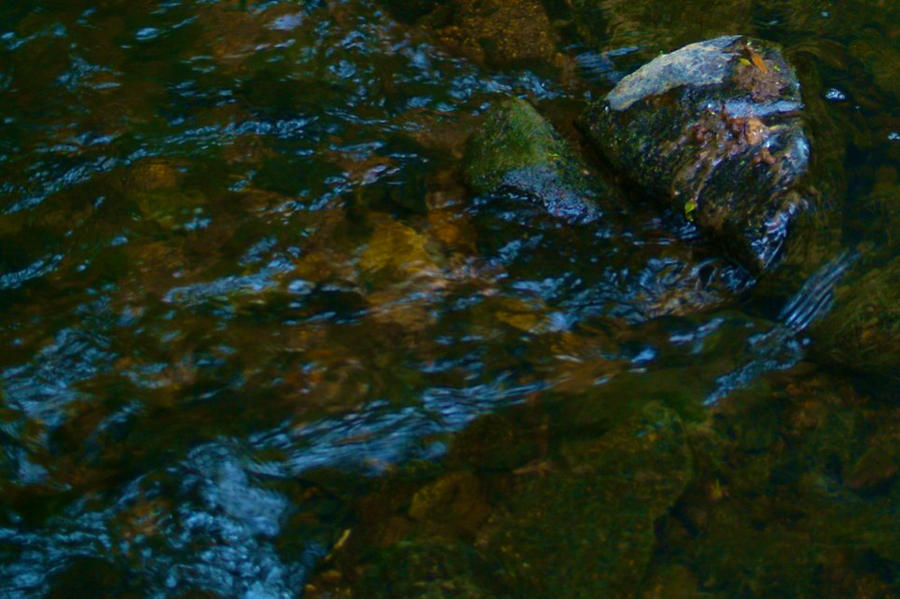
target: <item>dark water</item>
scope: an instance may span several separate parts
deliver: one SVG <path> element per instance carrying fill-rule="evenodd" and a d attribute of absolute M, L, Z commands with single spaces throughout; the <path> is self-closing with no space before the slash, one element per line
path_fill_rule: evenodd
<path fill-rule="evenodd" d="M 759 543 L 741 570 L 700 551 L 689 567 L 709 596 L 771 596 L 812 576 L 840 581 L 849 596 L 886 597 L 897 591 L 898 567 L 884 548 L 895 537 L 897 435 L 882 423 L 899 420 L 883 389 L 870 397 L 866 381 L 806 360 L 806 338 L 775 323 L 788 296 L 744 295 L 753 282 L 673 219 L 642 201 L 614 209 L 602 224 L 567 226 L 525 207 L 474 198 L 456 181 L 463 144 L 480 114 L 498 94 L 527 96 L 560 122 L 570 122 L 594 91 L 565 68 L 520 64 L 495 69 L 459 52 L 428 28 L 402 23 L 374 2 L 54 2 L 0 4 L 0 473 L 0 597 L 135 596 L 296 597 L 358 515 L 358 499 L 406 465 L 440 458 L 475 417 L 524 405 L 566 412 L 571 431 L 580 429 L 578 409 L 592 410 L 582 426 L 610 427 L 633 407 L 659 401 L 689 422 L 730 431 L 723 464 L 697 475 L 695 486 L 758 517 L 733 543 Z M 875 200 L 897 194 L 899 21 L 887 2 L 745 1 L 734 4 L 610 2 L 604 48 L 639 47 L 623 54 L 617 68 L 628 70 L 661 50 L 730 30 L 765 36 L 784 45 L 804 76 L 804 90 L 828 109 L 844 184 L 837 201 L 852 208 L 844 233 L 847 247 L 893 248 L 896 216 Z M 797 480 L 822 491 L 814 508 L 865 532 L 864 538 L 771 509 L 771 501 Z M 832 548 L 815 568 L 773 575 L 783 586 L 735 588 L 721 573 L 753 577 L 776 566 L 782 553 L 810 547 L 817 538 Z M 848 471 L 867 451 L 890 456 L 869 483 L 847 489 Z M 776 455 L 765 476 L 735 478 L 730 488 L 709 472 L 750 471 L 758 456 Z M 563 65 L 588 42 L 560 22 Z M 698 272 L 721 283 L 710 293 L 690 287 Z M 769 517 L 779 519 L 782 536 L 759 533 Z"/>

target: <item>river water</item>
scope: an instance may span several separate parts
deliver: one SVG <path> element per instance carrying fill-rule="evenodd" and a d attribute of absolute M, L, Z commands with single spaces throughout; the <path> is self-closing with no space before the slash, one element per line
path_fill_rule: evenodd
<path fill-rule="evenodd" d="M 563 128 L 601 87 L 578 78 L 572 57 L 594 44 L 560 22 L 557 64 L 496 64 L 461 52 L 430 27 L 411 23 L 426 2 L 390 11 L 368 0 L 286 2 L 41 0 L 0 6 L 0 597 L 282 597 L 298 597 L 359 516 L 360 498 L 411 464 L 439 464 L 457 437 L 478 416 L 520 409 L 566 412 L 567 426 L 554 434 L 612 426 L 630 407 L 659 402 L 697 426 L 731 431 L 726 462 L 694 479 L 713 499 L 758 508 L 756 518 L 779 518 L 788 536 L 753 536 L 766 547 L 748 558 L 751 579 L 829 527 L 798 523 L 766 503 L 795 478 L 823 491 L 835 519 L 852 512 L 869 535 L 894 539 L 898 483 L 889 463 L 854 487 L 847 470 L 869 451 L 897 457 L 896 408 L 863 380 L 807 359 L 808 339 L 776 322 L 788 295 L 748 294 L 751 278 L 719 258 L 688 226 L 639 197 L 590 226 L 568 226 L 527 206 L 474 197 L 457 181 L 464 143 L 484 109 L 501 95 L 527 96 Z M 658 3 L 601 1 L 610 26 L 596 35 L 622 72 L 678 44 L 737 30 L 781 42 L 834 120 L 845 201 L 855 207 L 846 227 L 847 245 L 894 246 L 896 215 L 874 200 L 896 194 L 900 123 L 897 112 L 898 13 L 880 2 L 738 2 L 726 10 L 688 1 L 683 21 Z M 734 572 L 707 555 L 693 553 L 689 567 L 701 596 L 768 596 L 831 575 L 858 596 L 896 597 L 899 565 L 877 548 L 841 531 L 814 569 L 778 574 L 781 586 L 735 588 L 721 573 Z M 720 473 L 775 453 L 766 475 L 725 480 Z M 724 297 L 688 286 L 698 273 L 721 281 Z M 565 411 L 588 396 L 600 424 Z"/>

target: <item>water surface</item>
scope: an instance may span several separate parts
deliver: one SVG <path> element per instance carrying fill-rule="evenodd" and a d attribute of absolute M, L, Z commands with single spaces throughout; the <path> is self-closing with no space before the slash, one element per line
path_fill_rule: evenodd
<path fill-rule="evenodd" d="M 885 466 L 857 485 L 847 471 L 869 451 L 896 452 L 897 438 L 882 423 L 898 419 L 882 386 L 870 395 L 866 381 L 808 360 L 804 331 L 779 333 L 778 313 L 789 297 L 750 293 L 754 280 L 724 260 L 675 215 L 661 213 L 645 198 L 605 208 L 608 218 L 584 226 L 564 224 L 515 199 L 476 198 L 457 182 L 464 142 L 483 110 L 502 94 L 527 97 L 564 125 L 601 89 L 573 75 L 573 56 L 591 43 L 616 50 L 621 71 L 679 44 L 733 30 L 768 37 L 784 45 L 804 77 L 804 92 L 827 109 L 839 154 L 828 158 L 840 172 L 836 201 L 847 211 L 846 247 L 865 243 L 875 256 L 893 256 L 896 218 L 882 199 L 897 195 L 897 15 L 878 3 L 739 1 L 724 14 L 659 24 L 656 2 L 602 2 L 610 27 L 589 40 L 562 21 L 557 64 L 492 65 L 461 52 L 440 35 L 368 0 L 305 2 L 47 2 L 0 5 L 0 447 L 0 597 L 71 597 L 80 590 L 114 597 L 296 597 L 358 515 L 358 499 L 410 464 L 439 463 L 459 432 L 481 415 L 525 407 L 559 416 L 558 440 L 580 430 L 603 431 L 648 402 L 660 402 L 689 422 L 732 432 L 722 463 L 699 472 L 680 510 L 729 497 L 736 513 L 751 505 L 761 522 L 775 518 L 764 498 L 807 483 L 822 494 L 802 501 L 879 539 L 869 544 L 843 529 L 818 568 L 858 596 L 886 597 L 897 592 L 898 568 L 878 543 L 895 536 L 898 482 Z M 765 548 L 748 556 L 749 579 L 777 563 L 775 556 L 833 528 L 778 512 L 778 535 L 739 521 L 737 533 Z M 769 596 L 811 576 L 807 570 L 777 574 L 769 588 L 739 588 L 708 573 L 741 571 L 700 552 L 686 557 L 699 587 L 718 596 Z M 730 468 L 749 473 L 767 455 L 767 475 L 717 478 Z M 695 280 L 714 281 L 709 292 L 689 285 Z"/>

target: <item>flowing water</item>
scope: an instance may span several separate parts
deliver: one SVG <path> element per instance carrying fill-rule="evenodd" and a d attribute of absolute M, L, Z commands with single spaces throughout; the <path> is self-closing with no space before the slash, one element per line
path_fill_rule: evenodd
<path fill-rule="evenodd" d="M 39 0 L 0 6 L 0 597 L 297 597 L 358 515 L 355 505 L 386 477 L 410 464 L 439 463 L 459 434 L 479 416 L 518 408 L 564 410 L 589 396 L 606 429 L 629 407 L 659 401 L 689 422 L 761 423 L 753 434 L 768 441 L 736 448 L 731 457 L 760 454 L 795 443 L 778 419 L 786 414 L 813 432 L 834 413 L 863 420 L 846 429 L 846 448 L 828 449 L 814 484 L 854 514 L 896 512 L 896 477 L 888 472 L 859 487 L 862 497 L 846 499 L 831 458 L 852 462 L 897 440 L 876 424 L 898 418 L 882 388 L 871 397 L 865 382 L 807 360 L 806 327 L 850 259 L 815 276 L 794 305 L 787 294 L 753 294 L 751 277 L 723 260 L 683 222 L 639 197 L 629 205 L 605 207 L 601 220 L 578 225 L 561 222 L 513 198 L 474 198 L 457 180 L 465 140 L 485 108 L 500 95 L 526 96 L 561 123 L 570 122 L 597 86 L 543 65 L 521 63 L 495 69 L 456 51 L 431 30 L 367 0 L 235 2 L 200 0 L 109 2 Z M 895 215 L 878 201 L 897 190 L 897 15 L 885 3 L 773 2 L 729 4 L 728 25 L 784 44 L 831 117 L 842 153 L 833 162 L 847 174 L 839 200 L 854 209 L 844 231 L 846 247 L 893 248 Z M 611 78 L 664 49 L 722 32 L 693 18 L 661 25 L 650 2 L 609 2 L 607 45 Z M 873 598 L 897 591 L 898 564 L 866 545 L 870 561 L 832 555 L 842 578 L 856 578 Z M 803 468 L 730 488 L 727 495 L 753 505 Z M 706 574 L 702 555 L 690 567 L 706 590 L 732 588 Z M 793 542 L 802 547 L 819 528 L 798 526 Z M 559 54 L 572 63 L 587 41 Z M 768 591 L 742 587 L 740 596 L 765 596 Z"/>

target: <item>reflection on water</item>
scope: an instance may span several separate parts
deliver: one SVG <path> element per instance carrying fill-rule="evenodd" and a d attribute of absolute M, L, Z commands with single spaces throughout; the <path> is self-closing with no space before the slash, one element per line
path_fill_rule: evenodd
<path fill-rule="evenodd" d="M 560 122 L 570 121 L 593 91 L 571 77 L 572 58 L 553 56 L 554 64 L 492 70 L 454 54 L 447 21 L 439 29 L 402 24 L 373 1 L 323 2 L 40 3 L 0 7 L 0 345 L 0 596 L 147 596 L 295 597 L 354 520 L 353 505 L 378 479 L 409 463 L 443 457 L 457 433 L 483 414 L 607 393 L 601 404 L 612 420 L 625 403 L 659 401 L 702 420 L 710 412 L 701 403 L 752 387 L 772 369 L 788 369 L 804 359 L 805 325 L 830 296 L 828 272 L 801 307 L 782 319 L 792 333 L 772 334 L 785 295 L 745 295 L 755 282 L 708 247 L 691 228 L 643 201 L 604 207 L 605 219 L 584 225 L 564 224 L 515 198 L 473 198 L 456 180 L 463 146 L 481 111 L 498 95 L 528 96 Z M 610 71 L 630 67 L 635 55 L 733 29 L 758 29 L 814 64 L 856 170 L 847 187 L 866 209 L 847 225 L 848 244 L 867 239 L 874 259 L 893 252 L 893 234 L 879 212 L 896 184 L 896 90 L 873 33 L 849 18 L 846 30 L 817 3 L 745 2 L 721 19 L 695 5 L 715 26 L 694 19 L 669 40 L 644 13 L 650 3 L 601 2 L 608 29 L 580 38 L 612 51 Z M 891 28 L 873 7 L 871 28 Z M 560 23 L 564 37 L 580 28 Z"/>

